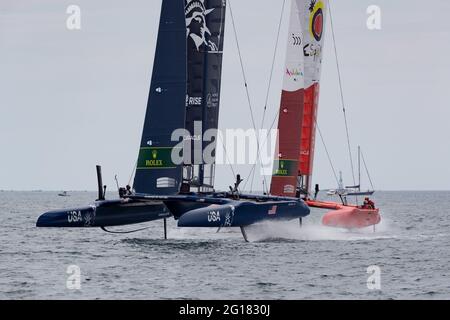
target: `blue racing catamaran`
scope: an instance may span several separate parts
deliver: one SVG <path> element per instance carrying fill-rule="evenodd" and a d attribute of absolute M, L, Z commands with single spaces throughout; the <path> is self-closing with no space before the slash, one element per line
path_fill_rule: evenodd
<path fill-rule="evenodd" d="M 300 150 L 307 138 L 311 146 L 315 132 L 314 121 L 317 113 L 318 85 L 320 73 L 322 37 L 326 0 L 292 0 L 285 73 L 279 115 L 279 141 L 270 195 L 241 194 L 239 187 L 242 180 L 240 175 L 236 175 L 234 185 L 227 192 L 216 192 L 214 188 L 216 136 L 212 133 L 218 129 L 226 4 L 226 0 L 163 0 L 155 58 L 147 108 L 133 186 L 119 189 L 119 199 L 106 200 L 100 167 L 97 167 L 98 187 L 98 199 L 91 205 L 80 208 L 59 210 L 45 213 L 38 218 L 37 227 L 99 227 L 107 231 L 105 227 L 133 224 L 173 217 L 178 221 L 178 227 L 239 227 L 247 242 L 245 227 L 261 221 L 301 219 L 309 214 L 310 210 L 303 200 L 309 193 L 310 172 L 300 173 L 301 160 L 307 150 Z M 306 82 L 313 87 L 312 92 L 306 95 Z M 207 160 L 202 155 L 209 152 Z M 313 158 L 307 158 L 309 164 Z"/>

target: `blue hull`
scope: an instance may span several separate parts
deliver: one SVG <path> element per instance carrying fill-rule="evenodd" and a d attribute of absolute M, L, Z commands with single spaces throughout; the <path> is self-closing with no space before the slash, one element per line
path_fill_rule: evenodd
<path fill-rule="evenodd" d="M 213 205 L 203 208 L 194 210 L 187 212 L 181 216 L 178 222 L 178 227 L 237 227 L 246 226 L 264 221 L 275 221 L 296 219 L 305 217 L 310 214 L 310 209 L 303 203 L 299 201 L 295 202 L 275 202 L 259 203 L 234 201 L 229 204 L 217 206 Z"/>
<path fill-rule="evenodd" d="M 100 201 L 95 202 L 93 205 L 79 208 L 59 210 L 45 213 L 40 216 L 36 224 L 37 227 L 67 227 L 71 228 L 94 227 L 101 227 L 116 226 L 134 224 L 157 220 L 170 217 L 170 213 L 162 202 L 146 202 L 127 199 L 122 200 Z"/>
<path fill-rule="evenodd" d="M 239 199 L 235 199 L 226 193 L 219 193 L 215 194 L 196 194 L 172 196 L 137 196 L 137 198 L 150 199 L 163 201 L 178 223 L 178 227 L 243 227 L 263 221 L 270 221 L 291 220 L 305 217 L 310 214 L 310 210 L 303 200 L 295 198 L 276 197 L 248 195 L 241 195 Z"/>
<path fill-rule="evenodd" d="M 210 194 L 196 194 L 169 196 L 138 195 L 123 199 L 108 201 L 97 201 L 93 205 L 79 208 L 59 210 L 45 213 L 39 217 L 36 227 L 67 227 L 72 228 L 117 226 L 141 223 L 167 218 L 173 215 L 178 222 L 178 227 L 243 227 L 263 221 L 291 220 L 306 217 L 311 213 L 309 208 L 301 199 L 264 196 L 242 195 L 238 200 L 226 193 L 214 193 Z"/>

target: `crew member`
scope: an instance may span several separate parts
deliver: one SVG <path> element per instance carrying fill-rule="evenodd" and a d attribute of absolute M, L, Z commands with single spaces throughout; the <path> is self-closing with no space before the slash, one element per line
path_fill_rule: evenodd
<path fill-rule="evenodd" d="M 314 200 L 316 200 L 319 192 L 320 191 L 319 184 L 317 184 L 316 183 L 315 188 Z"/>
<path fill-rule="evenodd" d="M 369 197 L 366 197 L 363 204 L 363 209 L 375 209 L 375 204 L 371 199 L 370 201 Z"/>
<path fill-rule="evenodd" d="M 369 204 L 370 206 L 369 201 L 370 201 L 368 197 L 366 197 L 363 203 L 363 204 L 362 208 L 365 209 L 369 209 Z"/>
<path fill-rule="evenodd" d="M 124 198 L 128 196 L 131 196 L 133 193 L 132 189 L 130 185 L 127 185 L 124 189 L 123 187 L 119 188 L 119 194 L 120 198 Z"/>

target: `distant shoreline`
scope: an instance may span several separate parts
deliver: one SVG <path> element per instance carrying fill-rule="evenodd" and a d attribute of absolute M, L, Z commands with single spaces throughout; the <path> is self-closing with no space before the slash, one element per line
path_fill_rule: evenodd
<path fill-rule="evenodd" d="M 20 190 L 4 189 L 0 189 L 0 192 L 27 192 L 31 193 L 48 192 L 60 192 L 64 191 L 71 192 L 84 193 L 97 192 L 97 190 Z M 375 194 L 379 192 L 425 192 L 429 193 L 434 192 L 450 192 L 450 190 L 376 190 Z M 262 191 L 254 191 L 251 193 L 262 193 Z M 217 190 L 217 192 L 221 192 L 221 190 Z M 321 193 L 322 193 L 326 191 L 321 191 Z"/>

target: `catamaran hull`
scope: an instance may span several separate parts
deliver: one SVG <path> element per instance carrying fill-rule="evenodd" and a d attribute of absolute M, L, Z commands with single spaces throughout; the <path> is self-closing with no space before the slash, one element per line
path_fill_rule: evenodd
<path fill-rule="evenodd" d="M 249 225 L 264 221 L 291 220 L 305 217 L 309 215 L 310 211 L 308 207 L 300 201 L 296 202 L 276 202 L 259 204 L 246 202 L 242 203 L 237 202 L 223 205 L 211 205 L 203 208 L 192 210 L 183 214 L 178 221 L 178 227 L 240 227 Z"/>
<path fill-rule="evenodd" d="M 381 222 L 381 217 L 378 209 L 363 209 L 352 207 L 342 207 L 341 209 L 334 211 L 329 212 L 325 214 L 322 220 L 323 225 L 331 227 L 343 228 L 350 229 L 356 229 L 363 228 L 376 225 Z"/>
<path fill-rule="evenodd" d="M 334 210 L 325 214 L 322 219 L 322 224 L 329 227 L 352 229 L 358 229 L 378 225 L 381 221 L 381 217 L 379 209 L 364 209 L 360 207 L 351 205 L 343 205 L 338 203 L 309 200 L 305 202 L 311 207 L 316 208 Z"/>
<path fill-rule="evenodd" d="M 166 206 L 170 212 L 178 222 L 178 227 L 245 227 L 263 221 L 290 220 L 306 217 L 310 214 L 310 210 L 306 203 L 302 200 L 297 198 L 252 195 L 240 194 L 239 199 L 235 199 L 233 194 L 227 193 L 193 194 L 169 196 L 158 196 L 141 194 L 129 197 L 136 200 L 162 201 Z"/>
<path fill-rule="evenodd" d="M 80 208 L 53 211 L 42 214 L 37 220 L 36 227 L 57 227 L 72 228 L 95 227 L 104 227 L 126 225 L 134 224 L 152 221 L 170 217 L 170 213 L 162 202 L 153 202 L 131 201 L 129 199 L 125 200 L 97 201 L 93 205 Z"/>

